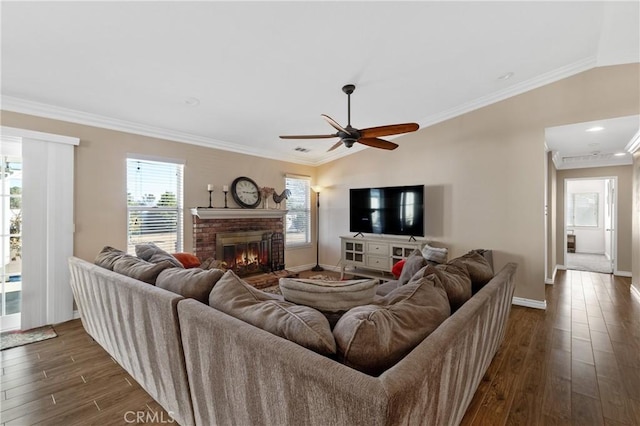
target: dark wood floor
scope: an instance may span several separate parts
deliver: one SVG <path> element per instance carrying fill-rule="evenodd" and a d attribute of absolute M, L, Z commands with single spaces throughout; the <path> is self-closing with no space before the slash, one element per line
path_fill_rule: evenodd
<path fill-rule="evenodd" d="M 575 271 L 560 271 L 553 286 L 547 286 L 547 312 L 513 306 L 504 343 L 494 359 L 470 406 L 462 423 L 468 425 L 530 424 L 535 425 L 569 424 L 590 425 L 640 425 L 640 303 L 629 294 L 630 279 L 601 274 Z M 1 398 L 0 421 L 2 425 L 22 425 L 37 424 L 56 425 L 123 424 L 130 423 L 167 424 L 172 418 L 83 331 L 79 319 L 54 326 L 60 337 L 46 341 L 2 351 Z"/>

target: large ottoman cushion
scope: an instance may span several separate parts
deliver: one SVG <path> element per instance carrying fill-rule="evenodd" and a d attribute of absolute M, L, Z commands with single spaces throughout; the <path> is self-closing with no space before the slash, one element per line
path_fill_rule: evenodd
<path fill-rule="evenodd" d="M 224 275 L 224 271 L 217 269 L 204 270 L 199 268 L 186 269 L 173 267 L 163 270 L 158 276 L 156 282 L 156 286 L 173 292 L 181 295 L 186 298 L 193 298 L 203 303 L 208 304 L 209 295 L 213 287 L 220 279 Z"/>
<path fill-rule="evenodd" d="M 353 308 L 343 315 L 334 328 L 333 333 L 335 337 L 339 359 L 347 365 L 370 375 L 378 375 L 395 364 L 437 328 L 450 314 L 450 308 L 446 293 L 437 275 L 432 275 L 399 287 L 374 304 Z"/>
<path fill-rule="evenodd" d="M 282 337 L 321 354 L 328 355 L 335 354 L 336 350 L 335 340 L 332 333 L 327 318 L 320 312 L 310 307 L 295 304 L 282 300 L 280 296 L 263 292 L 252 287 L 241 279 L 231 271 L 227 271 L 213 288 L 209 296 L 209 305 L 214 308 L 278 336 Z"/>
<path fill-rule="evenodd" d="M 279 283 L 280 288 L 285 300 L 298 304 L 309 306 L 325 312 L 336 312 L 345 311 L 357 306 L 365 305 L 371 303 L 376 292 L 376 288 L 379 282 L 375 279 L 365 279 L 338 281 L 311 279 L 280 278 Z"/>

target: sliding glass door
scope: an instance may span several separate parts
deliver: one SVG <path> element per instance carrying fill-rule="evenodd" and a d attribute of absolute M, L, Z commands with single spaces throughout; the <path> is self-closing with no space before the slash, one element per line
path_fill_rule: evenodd
<path fill-rule="evenodd" d="M 0 149 L 0 217 L 2 225 L 0 235 L 0 301 L 1 327 L 2 331 L 20 328 L 20 318 L 22 291 L 21 267 L 22 259 L 22 239 L 21 235 L 22 219 L 22 163 L 20 142 L 8 141 L 3 140 Z"/>

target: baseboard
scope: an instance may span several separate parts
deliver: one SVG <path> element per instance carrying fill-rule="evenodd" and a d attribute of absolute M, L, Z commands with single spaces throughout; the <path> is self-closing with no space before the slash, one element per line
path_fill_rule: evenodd
<path fill-rule="evenodd" d="M 545 278 L 545 284 L 552 285 L 555 283 L 555 277 L 558 269 L 558 265 L 555 265 L 557 266 L 553 269 L 551 278 Z"/>
<path fill-rule="evenodd" d="M 78 310 L 74 310 L 73 313 L 73 319 L 80 319 L 80 314 Z"/>
<path fill-rule="evenodd" d="M 556 271 L 559 270 L 567 270 L 567 267 L 564 265 L 556 265 Z"/>
<path fill-rule="evenodd" d="M 512 304 L 515 305 L 520 306 L 537 309 L 546 310 L 546 300 L 542 301 L 517 297 L 514 296 L 512 299 Z"/>
<path fill-rule="evenodd" d="M 626 277 L 632 278 L 632 273 L 628 271 L 615 271 L 614 274 L 615 276 Z"/>
<path fill-rule="evenodd" d="M 631 293 L 636 299 L 639 304 L 640 302 L 640 290 L 632 284 L 631 287 Z"/>

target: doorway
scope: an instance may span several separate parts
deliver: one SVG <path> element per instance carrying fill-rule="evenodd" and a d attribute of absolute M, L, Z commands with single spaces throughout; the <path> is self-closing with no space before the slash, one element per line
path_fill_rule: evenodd
<path fill-rule="evenodd" d="M 21 234 L 22 222 L 22 167 L 21 144 L 20 140 L 3 140 L 0 146 L 0 222 L 2 226 L 0 230 L 0 289 L 0 303 L 1 331 L 19 329 L 21 324 L 22 284 L 22 238 Z"/>
<path fill-rule="evenodd" d="M 565 241 L 564 245 L 565 257 L 565 265 L 567 269 L 579 270 L 612 274 L 616 267 L 616 193 L 617 181 L 615 177 L 608 178 L 587 178 L 565 179 L 564 203 L 565 207 L 564 229 Z"/>

